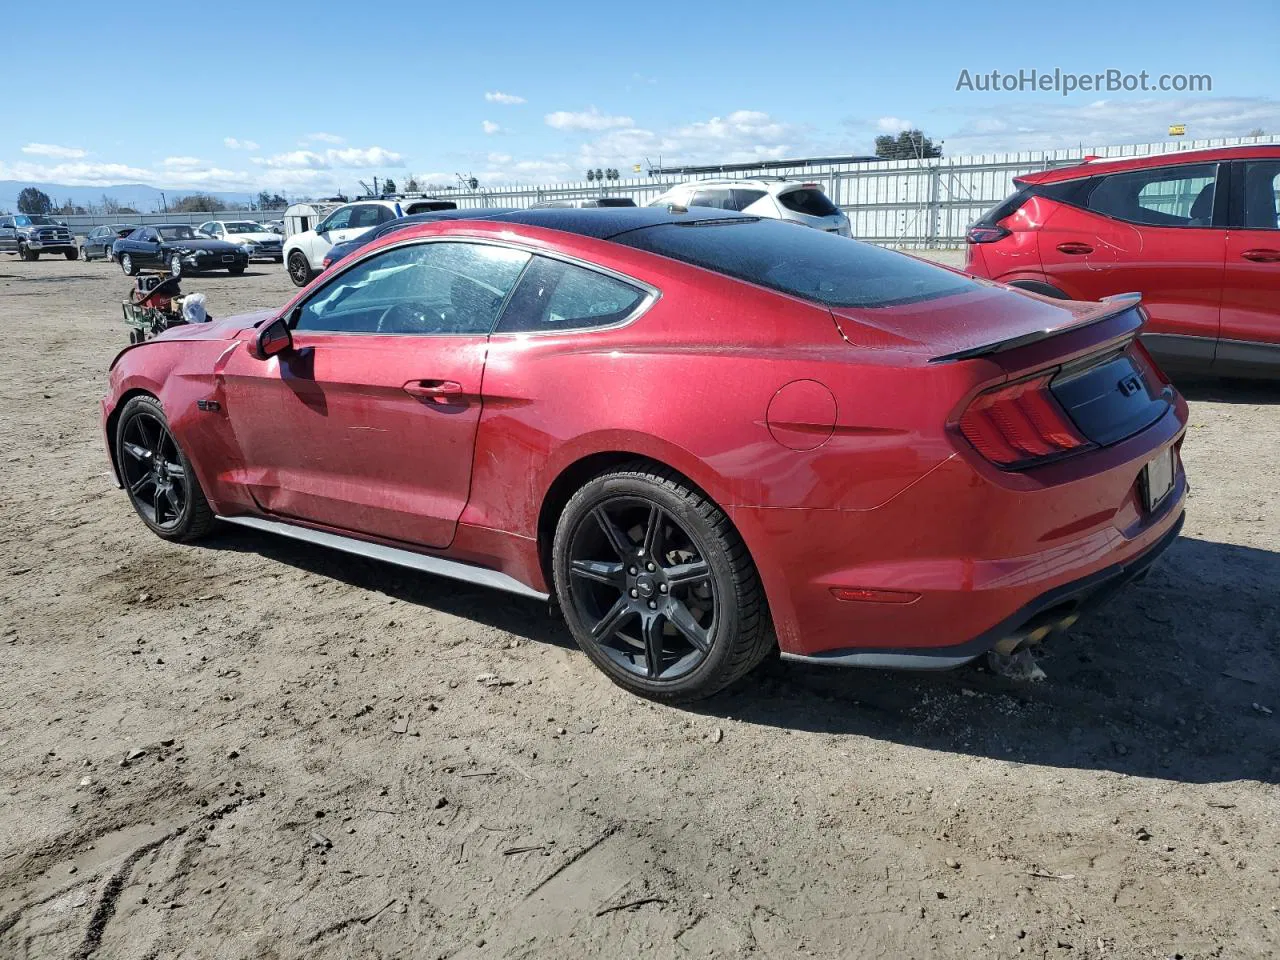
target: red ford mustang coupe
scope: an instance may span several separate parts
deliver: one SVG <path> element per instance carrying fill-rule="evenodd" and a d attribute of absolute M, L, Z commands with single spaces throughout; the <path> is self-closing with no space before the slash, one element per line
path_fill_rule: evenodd
<path fill-rule="evenodd" d="M 832 235 L 725 211 L 545 209 L 432 222 L 387 235 L 312 284 L 282 309 L 172 329 L 115 359 L 101 413 L 112 464 L 140 517 L 161 538 L 193 541 L 218 519 L 539 599 L 554 595 L 578 644 L 610 678 L 636 693 L 667 700 L 706 696 L 744 675 L 777 645 L 784 657 L 821 663 L 932 669 L 960 665 L 992 649 L 1007 653 L 1070 625 L 1084 609 L 1143 572 L 1180 529 L 1186 486 L 1179 458 L 1187 407 L 1136 339 L 1145 317 L 1134 298 L 1088 304 L 1052 301 Z"/>

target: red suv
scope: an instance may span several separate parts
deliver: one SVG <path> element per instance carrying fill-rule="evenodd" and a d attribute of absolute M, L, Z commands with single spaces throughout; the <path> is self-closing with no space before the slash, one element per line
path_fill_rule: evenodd
<path fill-rule="evenodd" d="M 1224 148 L 1082 163 L 1023 176 L 1013 181 L 1018 190 L 969 228 L 967 272 L 1056 298 L 1095 300 L 1125 292 L 1140 291 L 1150 320 L 1142 339 L 1163 367 L 1173 372 L 1280 378 L 1280 223 L 1277 212 L 1280 189 L 1280 145 Z"/>

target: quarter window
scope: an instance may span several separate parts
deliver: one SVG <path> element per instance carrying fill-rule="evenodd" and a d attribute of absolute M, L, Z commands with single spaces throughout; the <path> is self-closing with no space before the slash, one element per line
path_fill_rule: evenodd
<path fill-rule="evenodd" d="M 1148 169 L 1102 177 L 1090 193 L 1085 205 L 1089 209 L 1107 216 L 1137 224 L 1178 227 L 1212 225 L 1217 166 L 1213 163 Z"/>
<path fill-rule="evenodd" d="M 600 327 L 620 322 L 632 314 L 645 298 L 645 292 L 625 282 L 561 261 L 543 257 L 534 257 L 516 289 L 498 325 L 497 332 L 543 332 Z"/>
<path fill-rule="evenodd" d="M 521 251 L 487 244 L 432 242 L 393 248 L 361 262 L 337 276 L 300 308 L 294 326 L 297 330 L 347 333 L 433 335 L 487 335 L 530 255 Z"/>

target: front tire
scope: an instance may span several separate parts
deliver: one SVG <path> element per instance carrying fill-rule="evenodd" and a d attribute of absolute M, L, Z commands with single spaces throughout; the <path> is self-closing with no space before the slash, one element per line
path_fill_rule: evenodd
<path fill-rule="evenodd" d="M 137 276 L 138 270 L 130 254 L 126 253 L 121 255 L 119 262 L 122 270 L 127 276 Z"/>
<path fill-rule="evenodd" d="M 70 250 L 64 250 L 64 258 L 69 261 L 73 261 L 80 258 L 80 254 L 78 249 L 74 249 Z"/>
<path fill-rule="evenodd" d="M 553 542 L 553 570 L 557 599 L 575 640 L 591 660 L 616 683 L 635 694 L 664 701 L 705 699 L 749 673 L 772 649 L 772 637 L 762 585 L 745 545 L 722 510 L 674 472 L 641 462 L 595 477 L 572 496 L 561 515 Z"/>
<path fill-rule="evenodd" d="M 307 257 L 300 250 L 295 250 L 288 256 L 288 272 L 293 283 L 298 287 L 304 287 L 310 282 L 314 275 Z"/>
<path fill-rule="evenodd" d="M 85 262 L 89 262 L 91 259 L 87 245 L 82 245 L 79 249 L 79 258 Z M 75 259 L 71 256 L 68 256 L 68 259 Z"/>
<path fill-rule="evenodd" d="M 121 481 L 135 510 L 148 527 L 164 540 L 190 542 L 207 534 L 213 525 L 213 514 L 189 460 L 174 439 L 160 402 L 150 395 L 139 395 L 130 400 L 121 412 L 116 431 L 116 455 Z"/>
<path fill-rule="evenodd" d="M 39 259 L 39 252 L 31 251 L 26 244 L 20 242 L 18 246 L 18 255 L 21 260 L 29 262 L 35 261 Z"/>
<path fill-rule="evenodd" d="M 183 274 L 183 267 L 181 255 L 174 253 L 169 260 L 169 269 L 172 277 L 181 277 Z"/>
<path fill-rule="evenodd" d="M 246 265 L 241 265 L 237 266 L 233 266 L 228 268 L 229 275 L 238 276 L 244 274 L 246 270 Z"/>

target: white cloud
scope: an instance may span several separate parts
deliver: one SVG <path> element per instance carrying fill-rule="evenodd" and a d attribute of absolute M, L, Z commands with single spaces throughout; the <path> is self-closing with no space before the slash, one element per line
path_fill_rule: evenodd
<path fill-rule="evenodd" d="M 366 148 L 329 149 L 323 153 L 309 150 L 297 150 L 266 157 L 253 157 L 252 162 L 260 167 L 285 170 L 322 170 L 336 168 L 359 169 L 385 167 L 399 167 L 405 165 L 402 154 L 376 146 Z"/>
<path fill-rule="evenodd" d="M 1048 101 L 1004 102 L 960 113 L 957 129 L 946 136 L 945 154 L 951 156 L 1044 149 L 1074 149 L 1125 143 L 1168 142 L 1168 124 L 1185 122 L 1188 134 L 1181 140 L 1242 136 L 1257 128 L 1280 133 L 1280 101 L 1262 97 L 1197 98 L 1125 100 L 1100 100 L 1077 106 Z"/>
<path fill-rule="evenodd" d="M 876 129 L 882 133 L 897 133 L 906 130 L 915 129 L 911 121 L 892 116 L 882 116 L 876 122 Z"/>
<path fill-rule="evenodd" d="M 199 158 L 190 156 L 172 156 L 166 157 L 163 161 L 163 166 L 171 168 L 195 168 L 200 166 L 202 162 Z"/>
<path fill-rule="evenodd" d="M 498 91 L 485 92 L 484 97 L 486 101 L 507 105 L 516 105 L 525 103 L 526 99 L 519 96 Z"/>
<path fill-rule="evenodd" d="M 503 165 L 511 163 L 513 159 L 511 155 L 497 152 L 490 152 L 487 156 L 488 163 L 495 165 Z"/>
<path fill-rule="evenodd" d="M 493 135 L 502 131 L 501 125 L 485 119 L 482 123 L 482 130 L 487 135 Z"/>
<path fill-rule="evenodd" d="M 342 144 L 346 142 L 344 137 L 325 132 L 315 132 L 307 135 L 305 139 L 311 142 L 321 142 L 331 144 Z"/>
<path fill-rule="evenodd" d="M 385 149 L 379 146 L 364 148 L 329 149 L 326 153 L 327 160 L 334 166 L 351 168 L 394 167 L 404 166 L 404 157 L 399 153 Z"/>
<path fill-rule="evenodd" d="M 248 139 L 243 140 L 232 137 L 226 137 L 223 141 L 225 147 L 234 150 L 240 150 L 255 151 L 261 148 L 258 143 Z"/>
<path fill-rule="evenodd" d="M 82 149 L 51 144 L 37 143 L 32 142 L 25 145 L 21 149 L 24 154 L 61 159 L 78 159 L 87 156 L 86 151 Z"/>
<path fill-rule="evenodd" d="M 603 114 L 593 106 L 582 112 L 558 111 L 546 114 L 544 118 L 546 124 L 554 129 L 577 131 L 600 131 L 634 126 L 633 118 L 626 116 L 616 116 Z"/>

